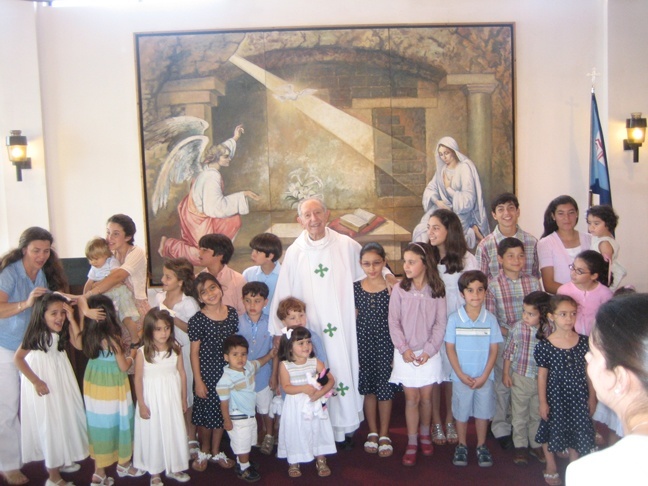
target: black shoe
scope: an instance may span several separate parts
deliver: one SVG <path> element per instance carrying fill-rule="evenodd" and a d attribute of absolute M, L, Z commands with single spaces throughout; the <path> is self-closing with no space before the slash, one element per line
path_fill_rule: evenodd
<path fill-rule="evenodd" d="M 349 451 L 353 450 L 355 444 L 353 440 L 352 436 L 346 436 L 344 441 L 335 443 L 336 445 L 337 450 L 342 451 Z"/>
<path fill-rule="evenodd" d="M 496 438 L 499 444 L 503 450 L 511 450 L 515 448 L 511 435 L 506 435 L 508 436 L 504 436 Z"/>
<path fill-rule="evenodd" d="M 250 483 L 255 482 L 260 480 L 261 478 L 260 474 L 258 473 L 253 465 L 250 465 L 245 471 L 241 471 L 239 463 L 236 466 L 236 473 L 238 478 Z"/>

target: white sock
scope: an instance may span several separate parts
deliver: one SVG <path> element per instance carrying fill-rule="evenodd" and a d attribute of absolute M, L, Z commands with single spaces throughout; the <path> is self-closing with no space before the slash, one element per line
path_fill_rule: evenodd
<path fill-rule="evenodd" d="M 241 471 L 245 471 L 246 469 L 250 467 L 250 462 L 242 463 L 237 460 L 238 464 L 239 462 L 240 469 Z"/>

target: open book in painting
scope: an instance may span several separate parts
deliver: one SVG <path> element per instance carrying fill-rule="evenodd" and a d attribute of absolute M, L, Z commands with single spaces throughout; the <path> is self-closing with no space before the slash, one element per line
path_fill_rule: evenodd
<path fill-rule="evenodd" d="M 352 213 L 346 214 L 340 217 L 339 221 L 341 225 L 352 230 L 357 232 L 361 231 L 370 224 L 376 219 L 376 215 L 366 210 L 362 209 L 357 209 Z"/>

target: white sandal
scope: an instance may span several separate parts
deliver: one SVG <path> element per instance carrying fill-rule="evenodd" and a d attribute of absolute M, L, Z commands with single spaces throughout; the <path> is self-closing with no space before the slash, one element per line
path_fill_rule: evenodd
<path fill-rule="evenodd" d="M 190 481 L 190 475 L 184 472 L 173 473 L 171 472 L 168 472 L 165 474 L 167 478 L 183 483 Z"/>
<path fill-rule="evenodd" d="M 113 486 L 114 484 L 114 480 L 113 478 L 106 475 L 106 476 L 102 477 L 95 473 L 94 475 L 93 473 L 91 485 L 106 486 Z M 95 478 L 99 480 L 99 482 L 94 482 Z"/>
<path fill-rule="evenodd" d="M 378 455 L 382 458 L 390 457 L 393 453 L 393 448 L 392 443 L 390 438 L 386 436 L 381 436 L 379 439 Z"/>
<path fill-rule="evenodd" d="M 195 460 L 200 452 L 200 445 L 198 441 L 194 440 L 190 440 L 189 442 L 188 440 L 188 446 L 190 457 L 190 459 Z"/>
<path fill-rule="evenodd" d="M 372 454 L 378 453 L 379 447 L 378 441 L 374 442 L 369 439 L 374 437 L 378 439 L 379 435 L 378 433 L 369 433 L 367 436 L 367 440 L 364 444 L 364 448 L 365 452 Z"/>

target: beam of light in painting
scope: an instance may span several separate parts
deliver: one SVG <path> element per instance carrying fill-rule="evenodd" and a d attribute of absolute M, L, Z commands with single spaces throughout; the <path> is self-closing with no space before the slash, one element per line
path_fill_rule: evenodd
<path fill-rule="evenodd" d="M 340 140 L 344 142 L 371 163 L 378 167 L 415 195 L 420 192 L 411 186 L 404 180 L 393 174 L 391 157 L 376 157 L 374 146 L 391 146 L 392 150 L 398 149 L 407 150 L 415 150 L 414 148 L 367 124 L 309 93 L 290 97 L 290 105 L 300 111 Z M 235 65 L 258 81 L 273 93 L 279 96 L 285 96 L 288 82 L 237 55 L 232 55 L 229 60 Z"/>

